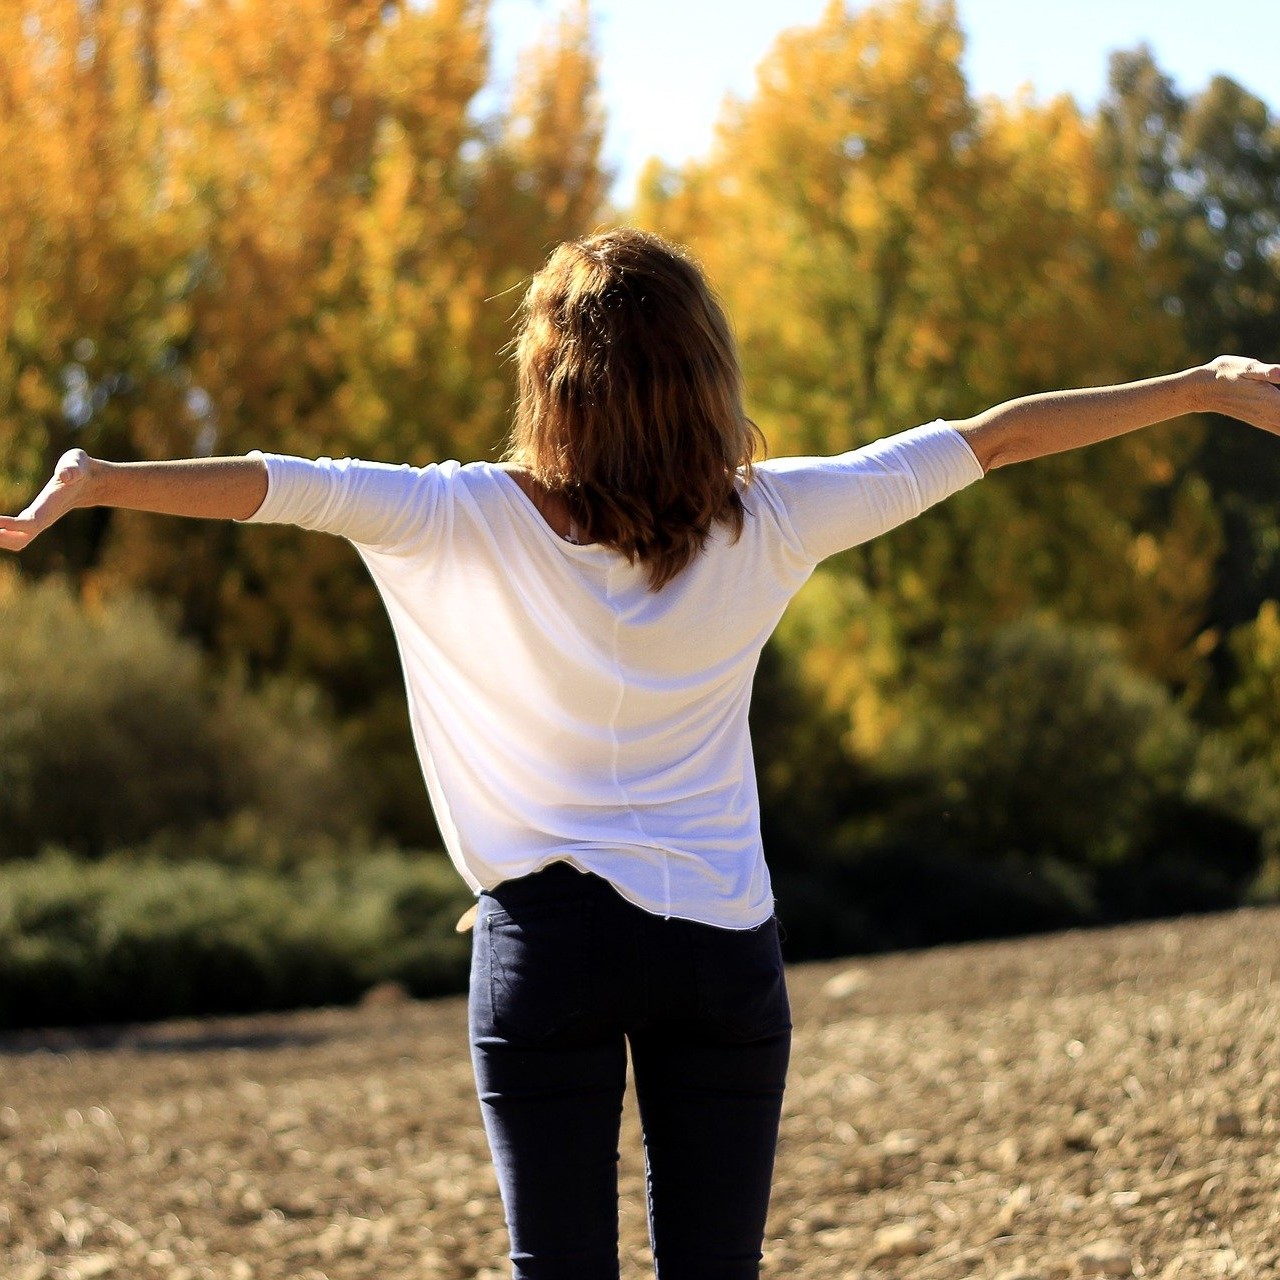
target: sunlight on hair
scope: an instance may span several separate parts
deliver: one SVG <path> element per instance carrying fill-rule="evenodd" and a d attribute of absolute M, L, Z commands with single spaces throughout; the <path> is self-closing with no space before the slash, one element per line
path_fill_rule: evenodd
<path fill-rule="evenodd" d="M 742 375 L 729 322 L 697 264 L 681 249 L 650 233 L 623 227 L 559 246 L 532 281 L 523 300 L 523 324 L 514 346 L 519 373 L 517 410 L 507 457 L 553 493 L 562 495 L 584 536 L 644 562 L 655 590 L 686 566 L 721 521 L 737 536 L 744 520 L 739 481 L 750 483 L 752 461 L 764 442 L 742 407 Z"/>

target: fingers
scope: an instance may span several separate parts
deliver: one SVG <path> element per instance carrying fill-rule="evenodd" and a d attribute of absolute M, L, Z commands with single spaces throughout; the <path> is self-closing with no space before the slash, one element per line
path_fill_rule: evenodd
<path fill-rule="evenodd" d="M 47 488 L 24 510 L 14 517 L 0 517 L 0 549 L 14 551 L 22 549 L 59 518 L 56 502 L 51 502 Z"/>
<path fill-rule="evenodd" d="M 0 550 L 19 551 L 26 547 L 35 535 L 34 522 L 24 517 L 0 517 Z"/>

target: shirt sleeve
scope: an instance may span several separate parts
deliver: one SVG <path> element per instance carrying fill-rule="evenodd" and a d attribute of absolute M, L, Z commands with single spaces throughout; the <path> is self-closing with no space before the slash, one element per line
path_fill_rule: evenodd
<path fill-rule="evenodd" d="M 942 420 L 879 440 L 844 454 L 831 457 L 804 457 L 769 460 L 758 465 L 757 472 L 772 489 L 799 544 L 813 563 L 875 537 L 907 521 L 983 476 L 983 469 L 965 439 Z"/>
<path fill-rule="evenodd" d="M 356 545 L 386 553 L 421 553 L 429 549 L 442 533 L 446 517 L 445 491 L 448 469 L 457 463 L 433 464 L 421 468 L 348 459 L 321 458 L 313 460 L 253 451 L 249 456 L 261 459 L 266 464 L 268 485 L 264 501 L 246 523 L 286 523 L 343 537 Z"/>

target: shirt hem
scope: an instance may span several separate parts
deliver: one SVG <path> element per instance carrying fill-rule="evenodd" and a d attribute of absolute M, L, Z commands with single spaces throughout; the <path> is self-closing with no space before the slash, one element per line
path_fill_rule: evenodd
<path fill-rule="evenodd" d="M 664 919 L 676 919 L 734 932 L 745 932 L 755 930 L 768 923 L 775 915 L 775 901 L 771 896 L 766 908 L 760 918 L 749 923 L 729 924 L 721 920 L 708 919 L 700 915 L 694 915 L 673 906 L 668 910 L 662 910 L 651 904 L 640 900 L 622 884 L 595 867 L 584 865 L 571 855 L 554 855 L 544 859 L 519 876 L 510 877 L 481 888 L 478 893 L 490 892 L 509 879 L 520 879 L 537 873 L 557 863 L 565 863 L 581 873 L 593 875 L 603 880 L 625 901 L 650 915 Z"/>

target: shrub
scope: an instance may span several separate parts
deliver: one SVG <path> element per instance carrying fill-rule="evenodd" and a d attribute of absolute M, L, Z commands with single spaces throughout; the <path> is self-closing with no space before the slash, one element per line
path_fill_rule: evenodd
<path fill-rule="evenodd" d="M 929 692 L 921 713 L 898 739 L 885 765 L 900 789 L 893 825 L 919 846 L 1039 873 L 1054 866 L 1068 873 L 1077 907 L 1109 918 L 1221 907 L 1239 901 L 1259 869 L 1259 829 L 1242 802 L 1244 767 L 1223 741 L 1197 727 L 1161 684 L 1128 666 L 1113 639 L 1099 633 L 1027 621 L 955 646 Z"/>
<path fill-rule="evenodd" d="M 443 857 L 378 853 L 339 865 L 318 863 L 291 874 L 193 861 L 179 865 L 118 855 L 92 864 L 58 853 L 0 868 L 0 1026 L 65 1025 L 284 1008 L 349 1001 L 377 981 L 395 979 L 420 996 L 462 990 L 466 979 L 469 943 L 452 928 L 471 896 Z"/>
<path fill-rule="evenodd" d="M 335 733 L 325 720 L 313 694 L 281 686 L 251 694 L 239 678 L 211 679 L 195 649 L 175 636 L 151 604 L 127 597 L 87 608 L 57 579 L 27 587 L 10 574 L 0 584 L 0 819 L 0 858 L 29 857 L 48 844 L 89 856 L 159 838 L 172 853 L 191 840 L 210 848 L 209 830 L 236 821 L 266 845 L 305 841 L 324 834 L 348 838 L 359 824 L 359 804 Z"/>
<path fill-rule="evenodd" d="M 1264 716 L 1254 716 L 1253 737 L 1209 731 L 1194 722 L 1165 686 L 1129 666 L 1113 636 L 1032 619 L 988 633 L 957 633 L 897 664 L 880 662 L 878 699 L 894 713 L 877 717 L 884 736 L 846 734 L 796 673 L 803 653 L 765 650 L 754 709 L 764 830 L 789 954 L 793 959 L 1029 932 L 1066 926 L 1223 908 L 1280 896 L 1280 787 Z M 1273 681 L 1280 624 L 1264 610 L 1254 665 Z"/>

